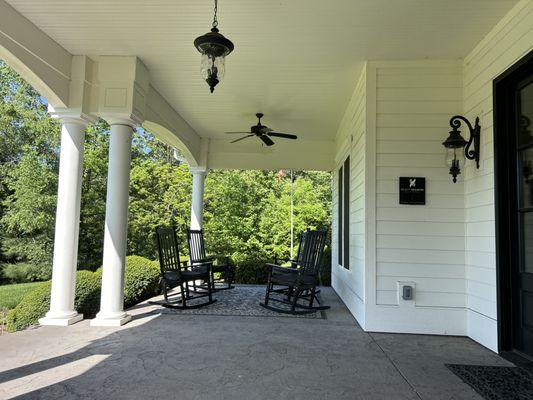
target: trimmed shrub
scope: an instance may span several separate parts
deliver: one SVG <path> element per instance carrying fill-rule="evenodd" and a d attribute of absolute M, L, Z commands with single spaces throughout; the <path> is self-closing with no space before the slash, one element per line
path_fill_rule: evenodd
<path fill-rule="evenodd" d="M 324 286 L 331 286 L 331 246 L 326 246 L 324 250 L 320 272 L 320 284 Z"/>
<path fill-rule="evenodd" d="M 94 318 L 99 310 L 101 286 L 101 276 L 90 271 L 83 270 L 77 272 L 77 274 L 75 304 L 75 310 L 84 315 L 84 318 Z"/>
<path fill-rule="evenodd" d="M 50 305 L 51 280 L 43 283 L 27 294 L 15 308 L 8 313 L 7 320 L 7 331 L 12 332 L 37 324 L 39 318 L 43 317 L 49 309 Z M 91 318 L 95 316 L 99 308 L 100 286 L 100 277 L 95 273 L 88 271 L 77 271 L 76 288 L 75 309 L 79 312 L 83 314 L 85 318 Z"/>
<path fill-rule="evenodd" d="M 158 263 L 139 256 L 134 255 L 126 257 L 125 283 L 124 292 L 124 299 L 125 307 L 129 307 L 139 302 L 160 294 L 160 287 L 159 283 L 160 275 L 160 271 Z"/>
<path fill-rule="evenodd" d="M 269 268 L 266 266 L 265 261 L 251 260 L 246 261 L 239 262 L 235 267 L 235 282 L 242 284 L 266 284 L 268 277 Z"/>
<path fill-rule="evenodd" d="M 8 313 L 7 318 L 7 331 L 12 332 L 23 329 L 33 325 L 37 324 L 39 318 L 43 317 L 49 309 L 50 299 L 51 281 L 43 282 L 43 283 L 26 295 L 17 306 Z"/>

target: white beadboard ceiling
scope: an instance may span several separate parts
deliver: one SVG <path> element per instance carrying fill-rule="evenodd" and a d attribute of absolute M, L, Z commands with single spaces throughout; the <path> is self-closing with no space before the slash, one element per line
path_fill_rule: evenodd
<path fill-rule="evenodd" d="M 74 55 L 135 55 L 141 58 L 149 69 L 156 88 L 201 136 L 223 138 L 222 131 L 245 130 L 255 122 L 255 112 L 265 112 L 264 123 L 277 130 L 298 134 L 303 140 L 332 140 L 355 85 L 363 60 L 452 59 L 464 57 L 518 1 L 510 0 L 219 0 L 219 30 L 234 42 L 236 51 L 227 58 L 227 76 L 212 95 L 199 75 L 200 56 L 192 44 L 195 37 L 208 31 L 212 20 L 213 0 L 7 0 L 11 5 L 62 46 Z"/>

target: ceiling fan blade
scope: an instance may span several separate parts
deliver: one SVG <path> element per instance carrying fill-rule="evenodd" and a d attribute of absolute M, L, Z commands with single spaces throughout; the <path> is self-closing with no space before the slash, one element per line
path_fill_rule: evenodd
<path fill-rule="evenodd" d="M 223 132 L 226 134 L 250 134 L 253 132 L 235 131 L 232 131 L 228 132 Z"/>
<path fill-rule="evenodd" d="M 274 143 L 269 137 L 265 135 L 262 135 L 258 137 L 264 142 L 266 146 L 270 146 L 274 145 Z"/>
<path fill-rule="evenodd" d="M 269 132 L 268 135 L 270 136 L 283 138 L 290 139 L 297 139 L 297 136 L 292 134 L 288 134 L 275 132 Z"/>
<path fill-rule="evenodd" d="M 250 137 L 255 136 L 254 134 L 250 134 L 250 135 L 245 136 L 232 141 L 229 143 L 235 143 Z"/>

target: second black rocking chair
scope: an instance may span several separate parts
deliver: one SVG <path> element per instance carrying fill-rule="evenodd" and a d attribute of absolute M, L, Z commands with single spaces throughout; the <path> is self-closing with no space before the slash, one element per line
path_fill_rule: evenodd
<path fill-rule="evenodd" d="M 204 241 L 203 230 L 195 230 L 189 229 L 187 235 L 189 250 L 190 264 L 194 269 L 197 265 L 201 265 L 204 263 L 210 263 L 212 289 L 216 291 L 235 288 L 232 284 L 234 277 L 233 269 L 229 262 L 229 258 L 227 257 L 207 256 Z M 215 272 L 220 274 L 225 285 L 225 287 L 215 287 Z M 221 258 L 223 262 L 219 264 L 214 262 Z"/>
<path fill-rule="evenodd" d="M 196 265 L 202 268 L 192 268 L 187 265 L 187 261 L 180 261 L 179 253 L 176 234 L 174 227 L 158 227 L 156 231 L 157 244 L 159 253 L 159 259 L 161 271 L 161 284 L 164 297 L 164 301 L 154 303 L 170 308 L 184 309 L 199 308 L 213 303 L 217 300 L 212 298 L 212 289 L 211 280 L 210 263 L 206 262 Z M 202 281 L 207 283 L 207 288 L 205 293 L 191 295 L 189 284 L 198 281 Z M 206 301 L 193 304 L 188 304 L 189 301 L 204 297 L 207 297 Z M 172 294 L 168 292 L 175 287 L 180 287 L 180 293 Z"/>
<path fill-rule="evenodd" d="M 300 242 L 297 259 L 291 261 L 291 267 L 284 267 L 274 264 L 266 264 L 270 268 L 267 285 L 265 299 L 260 305 L 268 309 L 278 312 L 292 314 L 304 314 L 311 313 L 316 311 L 329 309 L 330 306 L 314 305 L 315 299 L 318 303 L 317 295 L 319 291 L 317 288 L 321 263 L 327 235 L 326 231 L 313 231 L 307 230 L 300 235 Z M 276 302 L 286 304 L 284 308 L 273 306 L 269 302 Z M 282 298 L 276 297 L 270 297 L 274 293 L 281 294 Z M 302 300 L 308 304 L 302 304 Z"/>

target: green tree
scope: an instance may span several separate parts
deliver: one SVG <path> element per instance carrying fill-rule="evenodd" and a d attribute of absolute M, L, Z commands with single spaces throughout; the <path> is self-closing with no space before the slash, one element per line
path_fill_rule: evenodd
<path fill-rule="evenodd" d="M 134 164 L 131 171 L 129 213 L 128 246 L 128 253 L 153 259 L 157 257 L 155 242 L 155 230 L 158 225 L 167 225 L 174 222 L 179 233 L 178 238 L 181 252 L 187 249 L 186 238 L 184 234 L 189 225 L 189 219 L 191 199 L 191 176 L 186 165 L 179 165 L 151 159 L 146 159 Z"/>
<path fill-rule="evenodd" d="M 53 218 L 54 193 L 57 182 L 59 125 L 49 117 L 45 100 L 29 85 L 4 63 L 0 62 L 0 250 L 0 263 L 11 263 L 24 262 L 24 269 L 30 269 L 29 274 L 35 279 L 46 277 L 42 269 L 50 260 L 51 238 L 54 227 L 49 225 Z"/>
<path fill-rule="evenodd" d="M 0 62 L 0 266 L 8 277 L 19 280 L 47 279 L 51 273 L 51 268 L 59 156 L 59 124 L 49 116 L 45 100 L 4 63 Z M 207 243 L 212 254 L 229 254 L 235 262 L 255 264 L 274 258 L 289 256 L 291 180 L 273 171 L 251 171 L 219 170 L 209 172 L 206 182 L 204 217 Z M 173 150 L 142 129 L 138 129 L 133 135 L 129 214 L 128 253 L 155 259 L 156 255 L 154 236 L 156 226 L 173 222 L 177 227 L 182 255 L 187 253 L 185 233 L 189 223 L 191 195 L 191 176 L 186 165 L 178 163 L 173 156 Z M 80 269 L 96 270 L 102 261 L 109 141 L 109 126 L 100 119 L 87 128 L 83 173 L 78 260 Z M 321 172 L 296 172 L 293 188 L 295 234 L 307 228 L 329 229 L 331 200 L 330 174 Z"/>

